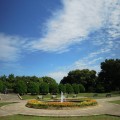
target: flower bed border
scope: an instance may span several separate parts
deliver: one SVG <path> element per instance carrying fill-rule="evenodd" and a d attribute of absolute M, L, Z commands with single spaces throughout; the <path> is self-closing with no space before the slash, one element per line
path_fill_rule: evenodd
<path fill-rule="evenodd" d="M 56 109 L 71 108 L 77 108 L 89 106 L 93 106 L 97 105 L 97 104 L 96 100 L 94 100 L 89 98 L 86 98 L 82 99 L 77 99 L 81 101 L 81 102 L 76 101 L 78 102 L 61 102 L 63 103 L 59 102 L 55 102 L 51 101 L 50 102 L 46 102 L 35 100 L 29 100 L 26 105 L 26 107 L 40 109 Z"/>

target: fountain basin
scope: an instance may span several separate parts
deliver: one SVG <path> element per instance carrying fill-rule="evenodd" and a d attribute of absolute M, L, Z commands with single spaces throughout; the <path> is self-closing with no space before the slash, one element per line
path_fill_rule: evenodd
<path fill-rule="evenodd" d="M 78 101 L 74 100 L 76 101 L 71 101 L 61 102 L 60 100 L 58 101 L 54 100 L 56 101 L 45 101 L 31 100 L 27 102 L 26 106 L 30 108 L 43 109 L 55 109 L 70 108 L 76 108 L 74 107 L 78 108 L 88 106 L 93 106 L 97 105 L 97 104 L 96 100 L 90 99 L 86 98 L 88 99 L 83 99 L 85 100 L 82 99 Z"/>

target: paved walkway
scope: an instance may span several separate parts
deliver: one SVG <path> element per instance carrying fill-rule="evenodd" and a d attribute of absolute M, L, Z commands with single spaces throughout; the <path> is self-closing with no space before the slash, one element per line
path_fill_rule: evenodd
<path fill-rule="evenodd" d="M 27 102 L 26 100 L 22 100 L 16 101 L 20 103 L 17 103 L 11 104 L 4 106 L 0 108 L 0 116 L 3 116 L 17 114 L 31 115 L 42 116 L 87 116 L 91 115 L 108 114 L 120 116 L 120 105 L 112 103 L 110 103 L 107 101 L 120 100 L 120 97 L 110 97 L 112 98 L 99 99 L 97 100 L 99 105 L 97 106 L 88 107 L 84 108 L 75 109 L 67 110 L 51 110 L 41 109 L 37 109 L 29 108 L 25 107 L 25 105 Z"/>

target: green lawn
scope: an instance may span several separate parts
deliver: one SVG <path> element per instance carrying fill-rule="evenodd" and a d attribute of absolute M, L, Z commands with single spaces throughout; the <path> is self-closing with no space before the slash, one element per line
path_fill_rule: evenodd
<path fill-rule="evenodd" d="M 117 101 L 110 101 L 111 103 L 120 104 L 120 100 L 115 100 Z"/>
<path fill-rule="evenodd" d="M 120 117 L 115 116 L 103 115 L 94 116 L 82 117 L 45 117 L 31 116 L 17 115 L 11 115 L 13 116 L 8 116 L 0 117 L 1 120 L 120 120 Z"/>
<path fill-rule="evenodd" d="M 76 95 L 78 96 L 76 97 L 88 97 L 93 98 L 93 96 L 95 93 L 80 93 Z M 22 98 L 25 99 L 36 99 L 38 95 L 23 95 Z M 94 99 L 106 98 L 106 94 L 108 93 L 97 93 L 97 95 L 98 96 L 94 97 Z M 49 99 L 51 99 L 51 95 L 49 94 L 45 95 L 44 96 L 44 100 Z M 114 97 L 116 96 L 120 96 L 120 94 L 118 93 L 111 93 L 111 96 Z M 74 94 L 67 94 L 68 96 L 68 98 L 72 98 Z M 60 98 L 60 94 L 59 95 L 58 93 L 57 98 Z"/>
<path fill-rule="evenodd" d="M 16 103 L 18 102 L 0 102 L 0 107 L 4 106 L 5 105 Z"/>

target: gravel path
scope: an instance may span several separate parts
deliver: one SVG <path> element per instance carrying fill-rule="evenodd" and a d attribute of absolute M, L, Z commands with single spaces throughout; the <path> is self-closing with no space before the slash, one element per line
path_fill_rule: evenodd
<path fill-rule="evenodd" d="M 24 105 L 28 102 L 25 100 L 20 100 L 16 101 L 20 103 L 17 103 L 11 104 L 1 107 L 0 110 L 0 116 L 4 116 L 16 114 L 32 115 L 41 116 L 85 116 L 94 115 L 107 114 L 120 116 L 120 105 L 112 103 L 110 103 L 107 101 L 120 100 L 120 97 L 110 97 L 112 98 L 97 99 L 99 105 L 90 107 L 76 109 L 66 110 L 52 110 L 40 109 L 36 109 L 24 107 L 26 106 Z"/>

